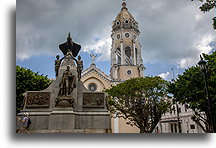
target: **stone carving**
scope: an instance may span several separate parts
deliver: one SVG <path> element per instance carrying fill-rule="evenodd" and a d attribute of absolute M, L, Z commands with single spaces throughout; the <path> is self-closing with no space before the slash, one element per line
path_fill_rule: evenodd
<path fill-rule="evenodd" d="M 97 93 L 93 92 L 95 93 L 83 93 L 83 107 L 91 107 L 96 108 L 94 107 L 99 108 L 103 108 L 104 106 L 104 97 L 105 99 L 104 93 Z"/>
<path fill-rule="evenodd" d="M 50 100 L 51 92 L 27 92 L 26 101 L 26 108 L 48 108 L 50 104 Z"/>
<path fill-rule="evenodd" d="M 57 97 L 55 101 L 55 106 L 58 107 L 73 107 L 74 99 L 70 96 L 59 96 L 61 97 Z"/>
<path fill-rule="evenodd" d="M 55 62 L 55 66 L 56 78 L 58 75 L 59 70 L 62 60 L 66 57 L 64 57 L 60 59 L 59 60 L 60 56 L 58 55 L 57 54 Z"/>
<path fill-rule="evenodd" d="M 67 70 L 65 70 L 63 74 L 62 79 L 59 85 L 60 88 L 59 93 L 58 95 L 61 96 L 66 96 L 70 95 L 73 90 L 76 86 L 76 82 L 75 84 L 76 79 L 75 75 L 72 74 L 72 72 L 70 72 L 70 66 L 67 66 Z"/>

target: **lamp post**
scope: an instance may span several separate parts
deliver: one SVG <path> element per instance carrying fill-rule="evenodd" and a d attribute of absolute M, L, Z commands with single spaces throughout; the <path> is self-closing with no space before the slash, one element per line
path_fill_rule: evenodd
<path fill-rule="evenodd" d="M 216 132 L 215 129 L 215 119 L 213 111 L 212 113 L 213 109 L 212 106 L 212 102 L 210 98 L 209 97 L 208 86 L 206 77 L 207 75 L 207 62 L 205 59 L 204 61 L 201 55 L 200 56 L 200 61 L 198 63 L 199 66 L 204 75 L 205 89 L 206 95 L 206 99 L 208 102 L 208 111 L 210 123 L 210 132 L 216 133 L 214 132 Z"/>

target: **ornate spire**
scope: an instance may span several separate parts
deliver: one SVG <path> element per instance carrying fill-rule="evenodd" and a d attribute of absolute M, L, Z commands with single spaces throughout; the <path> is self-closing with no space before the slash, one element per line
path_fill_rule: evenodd
<path fill-rule="evenodd" d="M 128 9 L 126 7 L 127 5 L 125 1 L 126 0 L 123 0 L 122 5 L 122 9 L 120 10 L 124 9 Z"/>

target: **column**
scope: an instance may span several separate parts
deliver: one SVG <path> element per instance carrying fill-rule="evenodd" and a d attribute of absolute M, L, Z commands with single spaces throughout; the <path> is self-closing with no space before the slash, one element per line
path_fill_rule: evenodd
<path fill-rule="evenodd" d="M 111 65 L 114 66 L 112 65 L 116 64 L 116 54 L 115 49 L 116 51 L 115 46 L 112 46 L 111 55 Z"/>
<path fill-rule="evenodd" d="M 140 65 L 141 63 L 141 47 L 139 46 L 137 50 L 137 64 Z"/>
<path fill-rule="evenodd" d="M 111 45 L 111 65 L 112 67 L 114 63 L 113 58 L 113 45 Z"/>
<path fill-rule="evenodd" d="M 123 40 L 121 40 L 121 65 L 124 65 L 124 53 L 123 44 Z"/>
<path fill-rule="evenodd" d="M 133 64 L 136 65 L 137 64 L 136 61 L 136 55 L 135 46 L 135 42 L 136 41 L 132 40 L 133 48 Z"/>

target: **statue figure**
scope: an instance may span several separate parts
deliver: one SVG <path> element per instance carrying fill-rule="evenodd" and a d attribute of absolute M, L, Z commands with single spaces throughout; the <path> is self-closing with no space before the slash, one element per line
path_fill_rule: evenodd
<path fill-rule="evenodd" d="M 82 79 L 81 78 L 81 74 L 83 69 L 83 61 L 81 60 L 81 56 L 78 56 L 78 60 L 77 60 L 74 58 L 73 58 L 76 62 L 77 66 L 78 80 Z"/>
<path fill-rule="evenodd" d="M 97 55 L 91 54 L 90 55 L 92 58 L 92 64 L 95 64 L 95 61 L 94 63 L 96 56 L 97 58 Z"/>
<path fill-rule="evenodd" d="M 59 95 L 63 96 L 67 96 L 70 95 L 70 94 L 76 86 L 75 81 L 76 80 L 75 75 L 72 74 L 72 72 L 70 72 L 70 66 L 67 66 L 67 70 L 65 70 L 63 74 L 62 79 L 59 85 L 60 86 Z"/>
<path fill-rule="evenodd" d="M 57 54 L 55 62 L 55 66 L 56 78 L 58 75 L 59 70 L 61 63 L 61 61 L 66 57 L 64 57 L 60 59 L 59 60 L 60 56 L 58 55 Z"/>
<path fill-rule="evenodd" d="M 70 38 L 70 34 L 69 32 L 67 39 L 68 40 L 64 43 L 59 45 L 59 47 L 63 54 L 65 55 L 69 52 L 68 51 L 72 52 L 72 56 L 75 57 L 77 56 L 81 48 L 81 46 L 73 42 L 71 36 Z"/>

